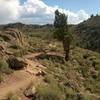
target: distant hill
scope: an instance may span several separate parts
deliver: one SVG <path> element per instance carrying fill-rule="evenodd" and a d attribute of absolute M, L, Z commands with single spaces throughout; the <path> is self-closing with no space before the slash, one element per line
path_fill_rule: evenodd
<path fill-rule="evenodd" d="M 21 31 L 24 32 L 28 33 L 31 32 L 32 32 L 37 29 L 40 30 L 40 29 L 45 30 L 49 28 L 49 29 L 53 27 L 52 26 L 51 24 L 41 25 L 37 25 L 33 24 L 35 25 L 29 24 L 25 24 L 18 22 L 20 23 L 13 23 L 2 25 L 0 25 L 0 30 L 4 30 L 4 31 L 8 28 L 16 28 Z"/>
<path fill-rule="evenodd" d="M 75 38 L 75 42 L 77 42 L 77 45 L 83 48 L 90 49 L 90 50 L 100 52 L 100 16 L 98 15 L 94 16 L 92 16 L 87 20 L 77 25 L 69 25 L 70 30 L 74 30 L 72 29 L 75 28 L 75 31 L 72 31 L 76 34 L 73 34 Z M 24 33 L 28 33 L 29 34 L 34 33 L 35 36 L 36 34 L 36 36 L 40 34 L 40 35 L 42 34 L 53 33 L 53 25 L 49 24 L 43 25 L 35 25 L 29 24 L 29 25 L 21 23 L 10 23 L 12 24 L 0 25 L 0 31 L 4 31 L 8 28 L 13 28 L 17 29 L 16 28 Z"/>
<path fill-rule="evenodd" d="M 76 26 L 76 31 L 78 38 L 78 45 L 87 49 L 89 49 L 95 51 L 100 52 L 100 16 L 98 15 L 94 16 L 90 16 L 92 17 L 87 20 L 81 23 Z"/>

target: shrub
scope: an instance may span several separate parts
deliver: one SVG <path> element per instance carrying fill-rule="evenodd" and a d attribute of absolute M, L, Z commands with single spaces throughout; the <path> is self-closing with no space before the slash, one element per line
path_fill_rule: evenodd
<path fill-rule="evenodd" d="M 68 87 L 67 86 L 65 90 L 66 98 L 66 99 L 69 98 L 69 100 L 75 100 L 75 92 L 72 88 Z"/>
<path fill-rule="evenodd" d="M 92 65 L 97 69 L 95 70 L 100 70 L 100 60 L 96 59 L 92 61 Z"/>
<path fill-rule="evenodd" d="M 82 98 L 84 100 L 98 100 L 96 98 L 90 95 L 86 94 L 84 94 Z"/>
<path fill-rule="evenodd" d="M 12 71 L 9 67 L 8 63 L 4 60 L 0 60 L 0 72 L 8 74 L 12 73 Z"/>
<path fill-rule="evenodd" d="M 55 81 L 52 75 L 46 75 L 44 79 L 44 80 L 46 83 L 50 83 Z"/>
<path fill-rule="evenodd" d="M 64 95 L 56 85 L 55 87 L 51 85 L 40 85 L 37 87 L 37 91 L 36 100 L 65 100 L 65 96 Z"/>

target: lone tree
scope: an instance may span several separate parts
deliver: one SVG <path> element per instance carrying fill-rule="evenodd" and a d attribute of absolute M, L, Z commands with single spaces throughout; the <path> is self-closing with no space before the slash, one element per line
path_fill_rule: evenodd
<path fill-rule="evenodd" d="M 54 28 L 55 26 L 54 37 L 56 38 L 63 43 L 63 47 L 66 55 L 65 56 L 65 60 L 68 61 L 69 59 L 70 43 L 71 45 L 72 36 L 68 31 L 67 18 L 67 16 L 63 13 L 62 13 L 57 10 L 55 11 L 55 15 Z"/>

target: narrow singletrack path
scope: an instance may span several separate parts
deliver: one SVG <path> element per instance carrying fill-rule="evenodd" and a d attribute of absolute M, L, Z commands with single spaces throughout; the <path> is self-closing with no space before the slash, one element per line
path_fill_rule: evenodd
<path fill-rule="evenodd" d="M 28 87 L 27 86 L 32 82 L 34 82 L 34 83 L 38 81 L 39 81 L 39 79 L 35 74 L 39 72 L 41 69 L 38 67 L 36 67 L 40 64 L 39 63 L 29 59 L 32 58 L 33 56 L 33 58 L 38 55 L 40 54 L 38 53 L 37 53 L 35 54 L 26 55 L 24 58 L 28 65 L 27 67 L 21 70 L 15 71 L 13 71 L 15 72 L 11 74 L 9 79 L 8 79 L 7 83 L 1 84 L 0 87 L 0 100 L 2 100 L 9 92 L 14 93 L 20 90 L 20 89 L 24 89 Z"/>

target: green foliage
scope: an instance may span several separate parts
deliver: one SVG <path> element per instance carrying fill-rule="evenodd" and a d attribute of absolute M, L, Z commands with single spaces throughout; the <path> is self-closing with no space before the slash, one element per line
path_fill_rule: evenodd
<path fill-rule="evenodd" d="M 54 38 L 55 36 L 58 40 L 63 41 L 66 35 L 67 35 L 68 29 L 67 22 L 67 18 L 65 14 L 64 13 L 60 13 L 57 9 L 55 12 L 55 16 L 54 27 L 55 27 Z"/>
<path fill-rule="evenodd" d="M 24 46 L 22 47 L 18 45 L 12 45 L 8 48 L 8 52 L 11 52 L 14 56 L 18 57 L 22 57 L 23 55 L 27 54 L 29 47 L 27 46 L 28 47 Z"/>
<path fill-rule="evenodd" d="M 52 82 L 56 82 L 55 81 L 53 76 L 48 74 L 48 75 L 45 76 L 44 81 L 47 83 L 51 84 Z"/>
<path fill-rule="evenodd" d="M 67 18 L 65 14 L 63 13 L 64 14 L 60 13 L 57 9 L 55 12 L 55 19 L 54 24 L 55 28 L 61 28 L 66 27 L 67 23 Z"/>
<path fill-rule="evenodd" d="M 38 86 L 37 89 L 37 93 L 38 91 L 36 98 L 36 100 L 64 100 L 65 97 L 64 96 L 59 87 L 58 88 L 55 84 L 51 85 L 44 85 L 42 84 Z"/>
<path fill-rule="evenodd" d="M 67 18 L 67 17 L 64 13 L 60 13 L 57 9 L 55 12 L 55 17 L 54 26 L 55 28 L 54 37 L 63 42 L 63 47 L 66 54 L 65 56 L 65 60 L 68 61 L 69 59 L 69 54 L 70 46 L 72 38 L 72 36 L 68 31 Z"/>
<path fill-rule="evenodd" d="M 92 96 L 91 96 L 87 93 L 88 94 L 84 94 L 82 98 L 84 100 L 97 100 Z"/>
<path fill-rule="evenodd" d="M 69 100 L 76 100 L 77 97 L 75 97 L 75 91 L 71 88 L 70 87 L 66 87 L 65 92 L 66 98 Z"/>
<path fill-rule="evenodd" d="M 99 67 L 100 67 L 99 63 L 100 61 L 100 57 L 98 53 L 95 53 L 91 51 L 82 49 L 80 48 L 73 48 L 73 50 L 71 52 L 71 57 L 69 61 L 68 62 L 64 62 L 64 60 L 62 56 L 59 56 L 59 54 L 56 54 L 56 56 L 48 55 L 45 54 L 45 56 L 41 55 L 40 56 L 38 59 L 43 66 L 45 66 L 45 70 L 47 73 L 48 74 L 44 77 L 44 81 L 48 87 L 48 85 L 52 86 L 52 84 L 55 84 L 55 88 L 56 86 L 60 88 L 65 98 L 61 100 L 91 100 L 91 96 L 87 94 L 88 95 L 77 95 L 78 93 L 80 94 L 81 90 L 84 94 L 87 90 L 88 91 L 92 94 L 95 94 L 99 93 L 100 84 L 99 79 L 100 81 L 100 76 L 99 71 L 100 73 Z M 95 63 L 95 68 L 93 65 L 94 61 Z M 100 94 L 96 95 L 98 96 Z M 95 96 L 94 99 L 95 100 Z"/>
<path fill-rule="evenodd" d="M 8 74 L 12 73 L 12 71 L 9 67 L 8 63 L 4 60 L 0 60 L 0 72 Z"/>
<path fill-rule="evenodd" d="M 95 59 L 92 61 L 92 65 L 97 69 L 95 70 L 100 70 L 100 66 L 99 68 L 100 64 L 100 60 L 99 59 Z"/>
<path fill-rule="evenodd" d="M 78 27 L 75 27 L 75 30 L 78 30 L 73 33 L 76 35 L 76 39 L 78 46 L 88 49 L 98 52 L 100 52 L 100 16 L 93 16 L 92 14 L 91 18 L 90 18 L 87 20 L 76 26 Z"/>

